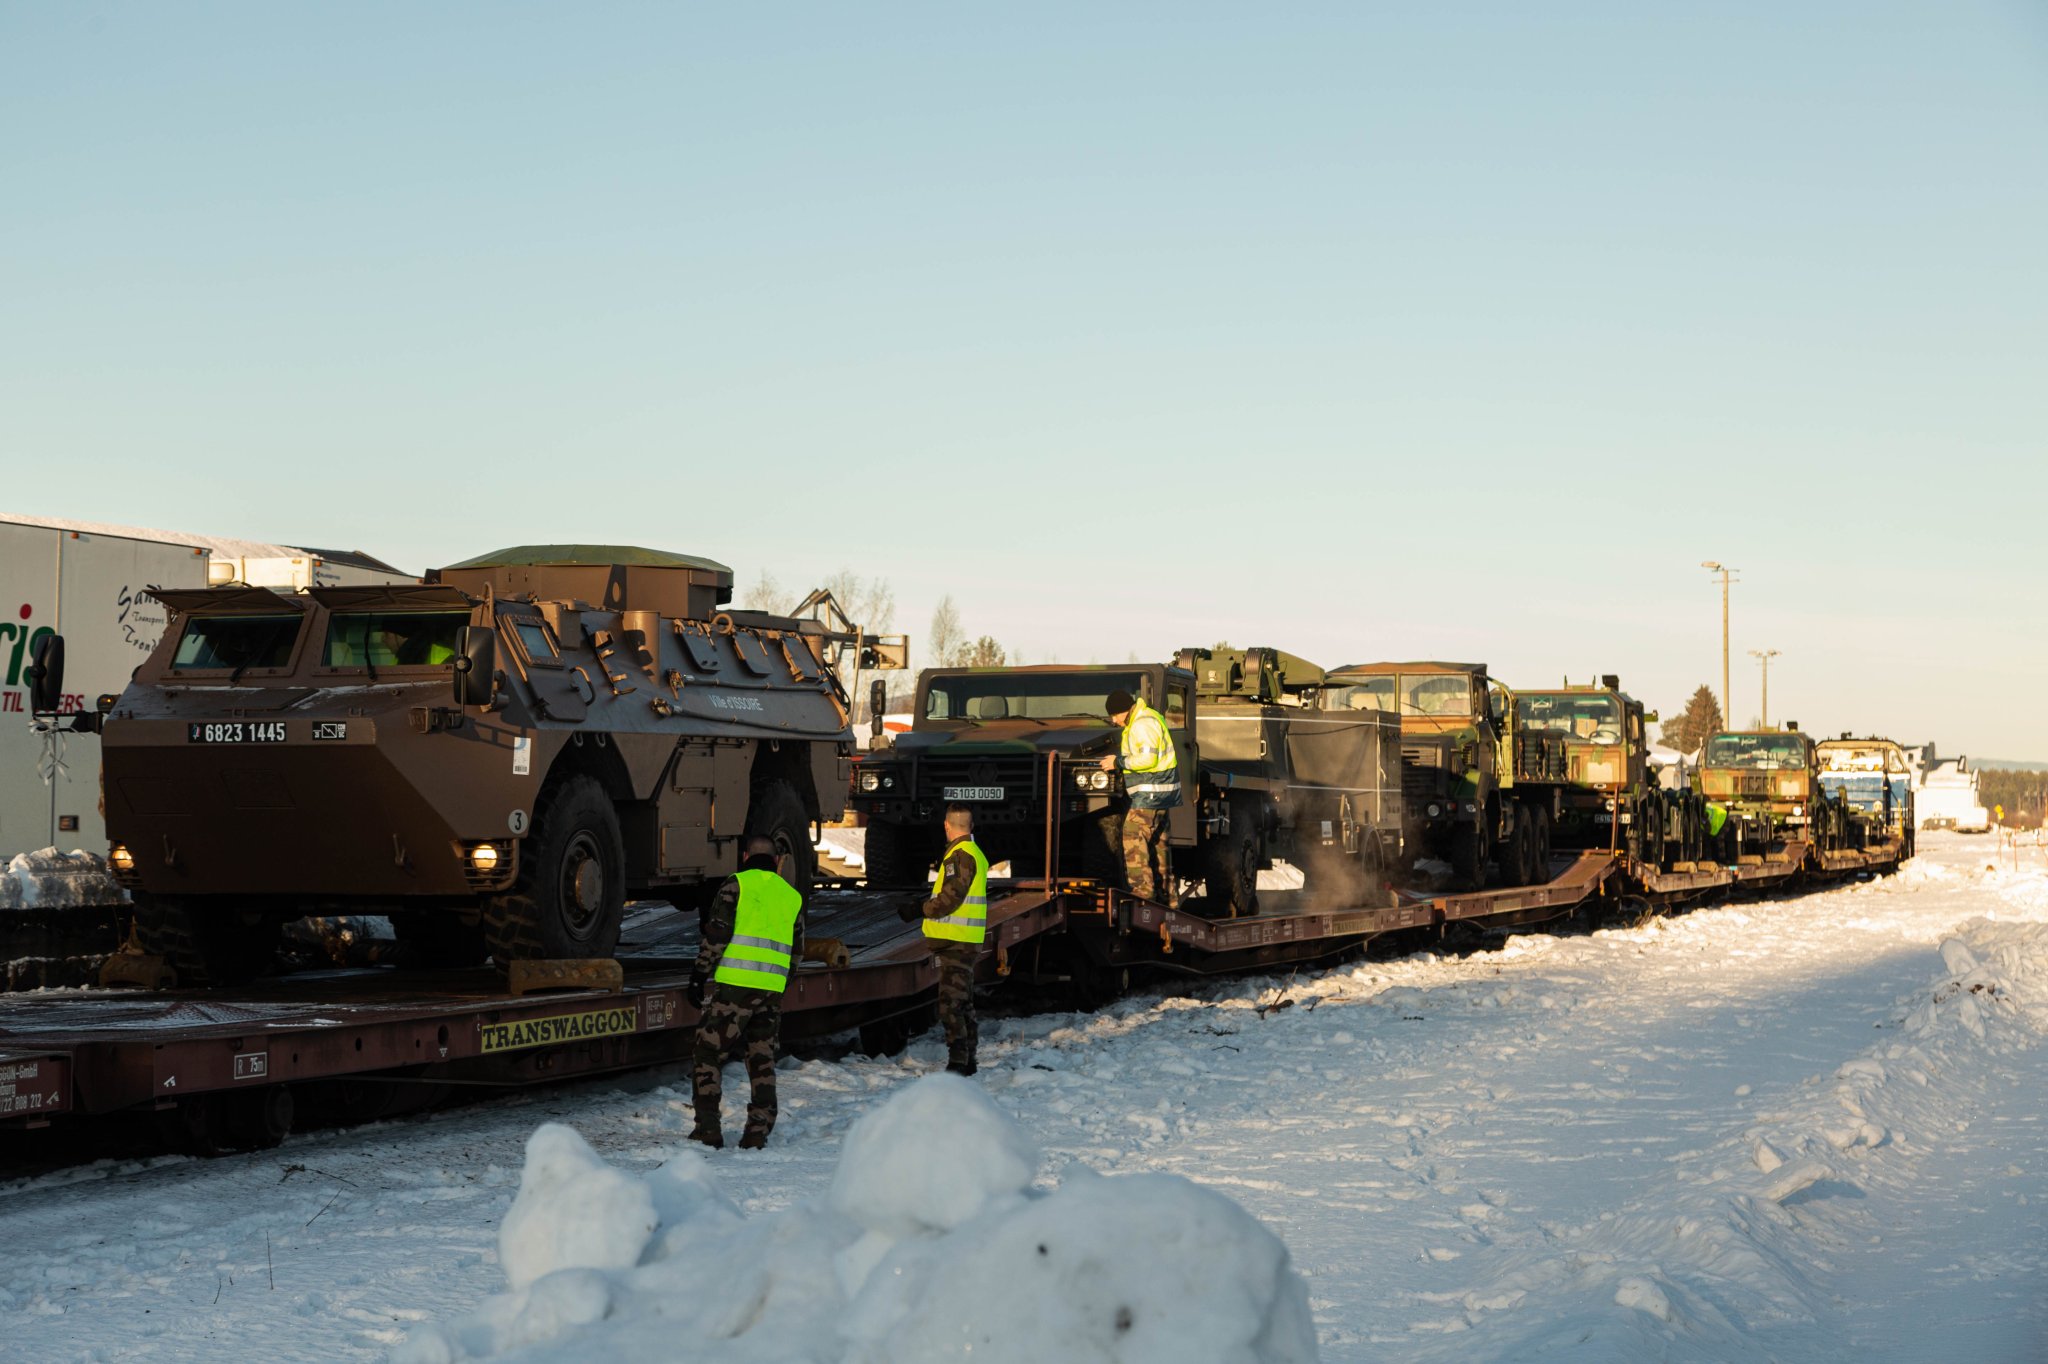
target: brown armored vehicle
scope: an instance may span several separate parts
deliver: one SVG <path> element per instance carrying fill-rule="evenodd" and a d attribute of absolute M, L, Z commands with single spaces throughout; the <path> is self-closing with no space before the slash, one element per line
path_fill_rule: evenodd
<path fill-rule="evenodd" d="M 190 984 L 231 982 L 266 961 L 279 923 L 308 914 L 386 914 L 420 959 L 446 964 L 613 955 L 627 897 L 650 894 L 683 903 L 736 868 L 744 836 L 769 837 L 806 888 L 814 875 L 811 826 L 842 814 L 852 754 L 849 702 L 834 665 L 849 646 L 866 667 L 902 666 L 902 642 L 873 640 L 848 623 L 725 611 L 733 574 L 710 560 L 631 547 L 539 546 L 503 550 L 431 573 L 424 585 L 313 589 L 289 595 L 247 586 L 156 592 L 175 617 L 162 642 L 102 718 L 105 802 L 113 867 L 134 895 L 137 937 Z"/>

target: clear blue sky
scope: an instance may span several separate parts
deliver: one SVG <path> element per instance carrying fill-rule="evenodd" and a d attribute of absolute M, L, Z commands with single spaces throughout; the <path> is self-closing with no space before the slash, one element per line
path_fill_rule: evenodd
<path fill-rule="evenodd" d="M 2048 555 L 2048 8 L 2032 0 L 1773 4 L 882 6 L 0 4 L 0 453 L 7 509 L 369 550 L 415 569 L 511 542 L 620 540 L 706 553 L 795 587 L 847 566 L 895 585 L 899 627 L 921 633 L 939 594 L 1031 660 L 1157 656 L 1190 642 L 1273 643 L 1327 663 L 1405 655 L 1485 659 L 1511 683 L 1612 671 L 1666 714 L 1719 670 L 1718 595 L 1700 559 L 1736 565 L 1736 719 L 1756 712 L 1754 646 L 1779 647 L 1771 709 L 1815 728 L 1875 729 L 1981 754 L 2048 759 Z"/>

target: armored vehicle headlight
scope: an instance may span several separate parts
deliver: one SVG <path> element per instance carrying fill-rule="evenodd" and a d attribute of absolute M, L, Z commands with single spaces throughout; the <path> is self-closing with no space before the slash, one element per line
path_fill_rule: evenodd
<path fill-rule="evenodd" d="M 1088 774 L 1090 787 L 1095 790 L 1102 791 L 1110 788 L 1112 780 L 1110 772 L 1097 770 Z"/>
<path fill-rule="evenodd" d="M 491 872 L 497 868 L 500 858 L 499 850 L 492 843 L 480 843 L 471 850 L 470 857 L 473 867 L 480 872 Z"/>
<path fill-rule="evenodd" d="M 880 789 L 881 778 L 879 773 L 872 771 L 864 771 L 860 774 L 859 787 L 862 792 L 873 792 Z"/>
<path fill-rule="evenodd" d="M 109 861 L 117 871 L 125 873 L 133 871 L 136 862 L 132 853 L 124 844 L 114 844 L 109 852 Z"/>

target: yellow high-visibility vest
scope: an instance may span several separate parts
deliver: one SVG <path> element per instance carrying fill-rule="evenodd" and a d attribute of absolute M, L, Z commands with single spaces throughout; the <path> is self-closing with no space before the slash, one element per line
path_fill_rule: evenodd
<path fill-rule="evenodd" d="M 988 859 L 971 839 L 963 839 L 949 846 L 932 877 L 932 892 L 935 896 L 943 880 L 945 863 L 955 850 L 966 850 L 975 865 L 975 873 L 967 895 L 960 906 L 947 916 L 922 919 L 923 934 L 926 938 L 977 944 L 984 943 L 986 936 Z"/>
<path fill-rule="evenodd" d="M 740 889 L 733 937 L 724 949 L 713 976 L 717 983 L 743 988 L 784 992 L 792 965 L 794 925 L 803 905 L 801 893 L 772 871 L 756 869 L 738 872 L 736 878 Z"/>

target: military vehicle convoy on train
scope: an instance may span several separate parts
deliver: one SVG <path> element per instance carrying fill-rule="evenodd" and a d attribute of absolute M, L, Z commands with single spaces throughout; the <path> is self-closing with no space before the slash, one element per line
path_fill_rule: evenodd
<path fill-rule="evenodd" d="M 1478 888 L 1494 880 L 1509 885 L 1535 884 L 1547 879 L 1559 787 L 1567 781 L 1568 759 L 1563 737 L 1546 732 L 1518 733 L 1512 691 L 1488 678 L 1486 665 L 1440 662 L 1354 664 L 1330 671 L 1318 702 L 1326 712 L 1383 713 L 1397 716 L 1401 727 L 1401 766 L 1406 820 L 1405 847 L 1408 860 L 1431 856 L 1448 862 L 1459 885 Z"/>
<path fill-rule="evenodd" d="M 1816 747 L 1820 784 L 1827 790 L 1838 795 L 1847 807 L 1852 846 L 1868 847 L 1896 838 L 1903 841 L 1902 856 L 1912 856 L 1917 826 L 1910 762 L 1903 748 L 1891 740 L 1875 737 L 1857 738 L 1845 731 L 1838 739 L 1822 741 Z"/>
<path fill-rule="evenodd" d="M 249 586 L 157 591 L 175 619 L 124 693 L 103 702 L 104 794 L 113 868 L 134 896 L 136 937 L 189 984 L 222 983 L 251 972 L 269 955 L 278 923 L 309 914 L 385 914 L 422 957 L 445 963 L 612 956 L 626 898 L 646 891 L 682 902 L 736 868 L 744 836 L 772 839 L 800 884 L 813 878 L 812 824 L 842 814 L 853 752 L 849 703 L 834 664 L 851 647 L 864 667 L 902 667 L 903 642 L 870 638 L 849 623 L 726 611 L 733 574 L 710 560 L 631 547 L 529 546 L 492 553 L 431 573 L 422 585 L 316 588 L 289 594 Z"/>
<path fill-rule="evenodd" d="M 1125 805 L 1119 774 L 1100 770 L 1097 759 L 1115 748 L 1118 733 L 1103 711 L 1110 692 L 1125 689 L 1162 713 L 1174 740 L 1186 799 L 1168 815 L 1168 841 L 1176 850 L 1176 874 L 1201 879 L 1209 913 L 1246 914 L 1255 908 L 1257 872 L 1281 857 L 1303 868 L 1309 883 L 1367 899 L 1398 852 L 1399 813 L 1394 781 L 1398 736 L 1391 722 L 1332 725 L 1311 704 L 1322 670 L 1278 650 L 1218 648 L 1181 650 L 1174 664 L 930 669 L 920 675 L 913 728 L 861 760 L 851 807 L 865 817 L 867 873 L 871 885 L 920 884 L 940 849 L 939 818 L 949 802 L 973 806 L 977 841 L 994 861 L 1009 861 L 1020 875 L 1037 875 L 1046 863 L 1048 802 L 1054 802 L 1057 871 L 1115 882 L 1122 876 L 1116 829 Z"/>
<path fill-rule="evenodd" d="M 1550 746 L 1533 741 L 1539 736 L 1556 736 L 1565 744 L 1565 769 L 1553 809 L 1552 839 L 1559 848 L 1612 848 L 1663 871 L 1690 870 L 1707 854 L 1707 813 L 1704 799 L 1686 783 L 1671 789 L 1661 784 L 1648 761 L 1648 727 L 1658 717 L 1620 689 L 1619 677 L 1609 674 L 1593 684 L 1514 692 L 1517 780 L 1526 786 L 1553 779 L 1555 769 L 1537 770 L 1552 761 Z"/>
<path fill-rule="evenodd" d="M 1762 856 L 1761 847 L 1795 838 L 1809 841 L 1821 853 L 1836 851 L 1849 846 L 1848 809 L 1839 793 L 1820 783 L 1815 742 L 1792 723 L 1781 729 L 1719 732 L 1709 737 L 1703 746 L 1696 781 L 1706 799 L 1727 809 L 1729 819 L 1720 836 L 1723 861 Z"/>

